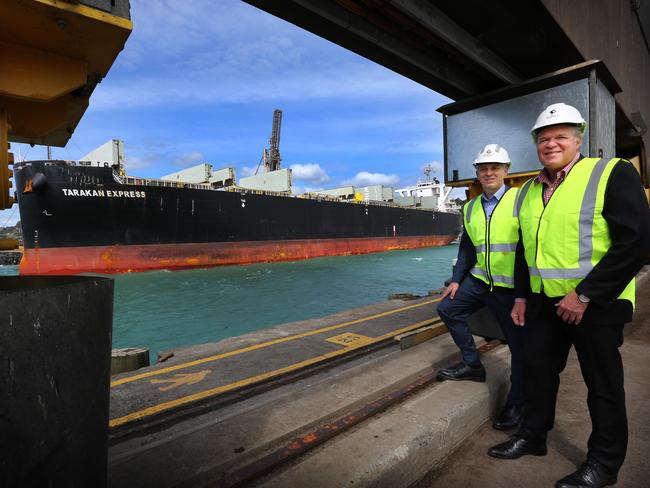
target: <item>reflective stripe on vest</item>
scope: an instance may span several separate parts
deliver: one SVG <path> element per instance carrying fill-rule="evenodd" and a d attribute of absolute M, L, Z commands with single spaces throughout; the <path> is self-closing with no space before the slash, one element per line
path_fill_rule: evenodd
<path fill-rule="evenodd" d="M 575 165 L 553 194 L 547 205 L 543 205 L 543 185 L 530 180 L 521 188 L 527 190 L 517 203 L 532 292 L 542 292 L 551 297 L 564 296 L 575 288 L 602 258 L 611 244 L 608 225 L 602 215 L 604 196 L 610 174 L 619 159 L 584 158 Z M 629 299 L 634 306 L 634 279 L 618 298 Z"/>
<path fill-rule="evenodd" d="M 497 275 L 493 274 L 491 276 L 495 284 L 500 282 L 510 287 L 514 287 L 514 278 L 510 276 Z M 486 272 L 482 269 L 475 267 L 470 268 L 470 273 L 476 277 L 483 278 L 482 281 L 488 282 L 488 276 Z"/>
<path fill-rule="evenodd" d="M 490 244 L 490 252 L 512 252 L 516 251 L 517 243 L 513 244 Z M 475 246 L 476 252 L 486 252 L 486 245 L 482 244 L 483 245 Z"/>
<path fill-rule="evenodd" d="M 529 189 L 535 178 L 529 180 L 523 185 L 519 191 L 513 212 L 514 216 L 518 217 L 521 207 Z"/>
<path fill-rule="evenodd" d="M 464 222 L 465 228 L 475 248 L 477 261 L 474 267 L 469 270 L 471 274 L 491 287 L 495 285 L 510 288 L 514 287 L 514 256 L 518 239 L 518 220 L 514 211 L 515 203 L 517 199 L 517 189 L 510 188 L 504 193 L 494 209 L 488 224 L 483 206 L 480 201 L 481 195 L 468 202 L 464 208 Z"/>

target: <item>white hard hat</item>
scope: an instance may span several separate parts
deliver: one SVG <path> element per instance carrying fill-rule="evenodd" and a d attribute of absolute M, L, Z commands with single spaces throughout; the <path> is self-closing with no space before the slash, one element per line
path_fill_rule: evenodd
<path fill-rule="evenodd" d="M 505 148 L 502 147 L 497 144 L 488 144 L 479 152 L 473 164 L 475 166 L 479 164 L 490 163 L 499 163 L 506 164 L 510 165 L 510 159 L 508 153 Z"/>
<path fill-rule="evenodd" d="M 538 117 L 531 131 L 531 133 L 534 137 L 538 131 L 545 127 L 558 124 L 569 124 L 579 126 L 581 131 L 584 132 L 586 126 L 586 122 L 580 113 L 575 107 L 562 103 L 554 103 L 556 104 L 549 105 Z"/>

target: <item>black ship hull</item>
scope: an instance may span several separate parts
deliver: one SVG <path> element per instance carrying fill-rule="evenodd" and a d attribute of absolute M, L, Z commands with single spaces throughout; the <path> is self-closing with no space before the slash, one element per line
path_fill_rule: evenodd
<path fill-rule="evenodd" d="M 448 244 L 459 235 L 461 222 L 460 214 L 363 202 L 344 202 L 326 198 L 302 198 L 249 190 L 221 191 L 171 183 L 156 187 L 143 180 L 129 179 L 127 183 L 115 176 L 111 168 L 85 167 L 62 161 L 34 161 L 14 164 L 14 170 L 23 232 L 24 252 L 20 267 L 20 274 L 67 274 L 85 272 L 113 273 L 157 269 L 170 269 L 302 259 L 330 255 L 356 254 Z"/>

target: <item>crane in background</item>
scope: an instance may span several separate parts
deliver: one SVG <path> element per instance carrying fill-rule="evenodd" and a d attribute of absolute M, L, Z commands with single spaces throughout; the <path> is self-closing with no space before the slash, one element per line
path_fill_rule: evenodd
<path fill-rule="evenodd" d="M 264 149 L 263 158 L 265 172 L 275 171 L 280 169 L 281 158 L 279 148 L 281 130 L 282 114 L 282 110 L 276 108 L 273 115 L 272 132 L 269 140 L 270 148 Z"/>

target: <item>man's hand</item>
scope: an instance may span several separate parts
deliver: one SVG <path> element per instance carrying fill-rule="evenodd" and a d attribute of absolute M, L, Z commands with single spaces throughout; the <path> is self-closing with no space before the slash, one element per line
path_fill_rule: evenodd
<path fill-rule="evenodd" d="M 518 302 L 516 301 L 512 309 L 511 313 L 511 317 L 513 321 L 516 326 L 525 326 L 525 320 L 526 302 Z"/>
<path fill-rule="evenodd" d="M 573 290 L 555 305 L 557 309 L 556 313 L 565 323 L 578 325 L 581 321 L 584 313 L 589 303 L 584 303 L 579 300 L 575 290 Z"/>
<path fill-rule="evenodd" d="M 441 298 L 442 299 L 443 299 L 448 296 L 453 300 L 457 291 L 459 287 L 459 283 L 455 282 L 451 282 L 448 287 L 447 286 Z"/>

